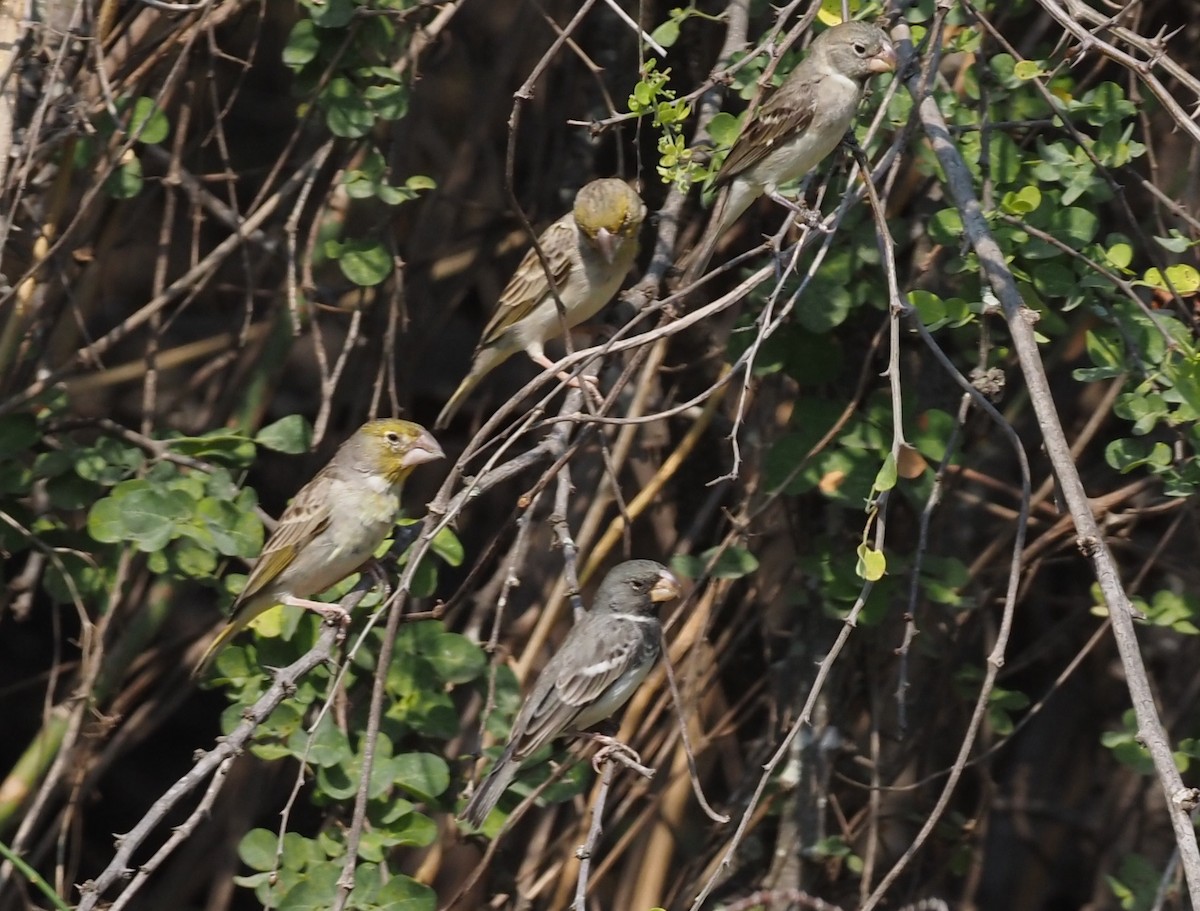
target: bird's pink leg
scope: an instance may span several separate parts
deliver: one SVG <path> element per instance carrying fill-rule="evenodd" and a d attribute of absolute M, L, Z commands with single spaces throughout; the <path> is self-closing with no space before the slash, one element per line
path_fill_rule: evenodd
<path fill-rule="evenodd" d="M 586 375 L 575 376 L 559 370 L 555 375 L 570 387 L 581 389 L 594 403 L 599 404 L 603 402 L 603 397 L 599 391 L 597 376 Z M 531 353 L 530 356 L 532 360 L 544 369 L 549 370 L 553 368 L 554 364 L 550 359 L 543 354 L 536 355 Z"/>
<path fill-rule="evenodd" d="M 798 221 L 809 228 L 815 230 L 824 230 L 820 212 L 810 208 L 800 199 L 791 199 L 781 194 L 777 190 L 771 189 L 766 191 L 765 195 L 776 203 L 794 213 Z"/>
<path fill-rule="evenodd" d="M 312 611 L 323 617 L 327 622 L 336 623 L 342 626 L 347 626 L 350 620 L 350 615 L 340 604 L 323 602 L 291 596 L 282 599 L 281 603 Z"/>

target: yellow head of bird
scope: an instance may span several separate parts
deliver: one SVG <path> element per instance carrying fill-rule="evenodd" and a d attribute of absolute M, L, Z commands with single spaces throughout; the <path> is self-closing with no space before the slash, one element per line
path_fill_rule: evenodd
<path fill-rule="evenodd" d="M 415 423 L 396 419 L 381 419 L 367 422 L 343 445 L 343 449 L 351 449 L 350 455 L 355 462 L 365 462 L 368 470 L 386 478 L 389 483 L 396 484 L 404 480 L 416 466 L 445 457 L 444 452 L 436 440 L 426 429 Z"/>
<path fill-rule="evenodd" d="M 590 182 L 580 189 L 576 195 L 573 212 L 576 223 L 608 263 L 613 261 L 619 242 L 634 237 L 638 232 L 646 215 L 646 207 L 639 195 L 623 180 L 616 178 L 605 178 Z"/>

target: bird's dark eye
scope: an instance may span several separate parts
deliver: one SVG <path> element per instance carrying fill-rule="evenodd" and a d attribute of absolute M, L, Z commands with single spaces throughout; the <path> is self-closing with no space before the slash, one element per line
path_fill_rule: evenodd
<path fill-rule="evenodd" d="M 385 438 L 389 444 L 395 445 L 399 445 L 401 441 L 400 435 L 394 431 L 389 431 L 385 433 Z"/>
<path fill-rule="evenodd" d="M 856 54 L 860 57 L 866 55 L 867 50 L 864 44 L 860 43 L 853 44 L 853 48 Z"/>
<path fill-rule="evenodd" d="M 636 591 L 642 591 L 645 587 L 645 583 L 640 581 L 633 581 L 630 586 Z"/>

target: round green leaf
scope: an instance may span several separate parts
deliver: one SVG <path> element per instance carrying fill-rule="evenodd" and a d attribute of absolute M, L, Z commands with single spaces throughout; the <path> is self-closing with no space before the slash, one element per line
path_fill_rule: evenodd
<path fill-rule="evenodd" d="M 151 97 L 139 97 L 134 103 L 129 125 L 129 133 L 140 142 L 147 144 L 158 144 L 169 136 L 169 122 L 166 116 Z"/>
<path fill-rule="evenodd" d="M 1127 269 L 1132 261 L 1133 255 L 1133 250 L 1130 244 L 1124 243 L 1116 243 L 1107 249 L 1105 255 L 1108 264 L 1113 267 L 1122 270 Z"/>
<path fill-rule="evenodd" d="M 1013 75 L 1022 80 L 1030 80 L 1046 74 L 1045 71 L 1037 61 L 1029 60 L 1024 60 L 1016 63 L 1013 69 Z"/>
<path fill-rule="evenodd" d="M 318 37 L 312 20 L 303 17 L 296 23 L 291 32 L 282 54 L 282 60 L 286 66 L 297 69 L 316 59 L 320 50 L 320 41 Z"/>
<path fill-rule="evenodd" d="M 859 576 L 868 581 L 878 581 L 886 574 L 886 556 L 880 551 L 876 550 L 865 544 L 860 544 L 857 549 L 858 562 L 856 569 Z"/>
<path fill-rule="evenodd" d="M 443 561 L 452 566 L 460 566 L 464 558 L 464 548 L 455 534 L 449 527 L 442 529 L 436 534 L 431 543 L 431 548 Z"/>
<path fill-rule="evenodd" d="M 338 260 L 342 272 L 349 280 L 361 287 L 372 287 L 381 283 L 390 275 L 392 268 L 392 258 L 383 244 L 375 241 L 358 240 L 345 242 L 342 246 Z"/>
<path fill-rule="evenodd" d="M 711 573 L 713 578 L 726 579 L 734 579 L 741 578 L 756 571 L 759 564 L 757 558 L 746 549 L 741 547 L 732 546 L 725 549 L 717 558 Z M 719 548 L 714 548 L 702 554 L 702 558 L 707 562 L 711 560 Z"/>
<path fill-rule="evenodd" d="M 1146 272 L 1144 278 L 1145 284 L 1155 287 L 1164 289 L 1173 288 L 1176 293 L 1186 295 L 1194 293 L 1200 289 L 1200 273 L 1192 266 L 1185 264 L 1177 264 L 1169 267 L 1163 272 L 1157 269 L 1151 269 Z"/>
<path fill-rule="evenodd" d="M 264 872 L 272 870 L 276 863 L 276 853 L 278 842 L 276 834 L 269 830 L 261 828 L 249 830 L 238 845 L 238 855 L 244 864 L 253 870 Z"/>
<path fill-rule="evenodd" d="M 353 82 L 343 77 L 336 77 L 330 81 L 320 99 L 326 110 L 326 123 L 333 134 L 342 138 L 360 138 L 372 129 L 376 120 L 376 114 L 367 103 L 359 89 Z"/>
<path fill-rule="evenodd" d="M 349 24 L 355 12 L 355 5 L 353 0 L 314 0 L 309 0 L 303 4 L 308 10 L 314 24 L 322 28 L 330 29 L 341 28 Z"/>
<path fill-rule="evenodd" d="M 440 678 L 446 683 L 455 684 L 465 683 L 477 678 L 487 666 L 487 659 L 482 649 L 475 643 L 466 637 L 456 633 L 447 632 L 438 637 L 433 649 L 425 653 L 425 657 L 430 661 Z"/>
<path fill-rule="evenodd" d="M 714 144 L 719 147 L 731 146 L 737 136 L 740 129 L 740 121 L 734 116 L 726 112 L 721 112 L 713 116 L 709 123 L 709 133 Z"/>
<path fill-rule="evenodd" d="M 423 798 L 430 799 L 443 794 L 449 786 L 449 768 L 445 761 L 435 754 L 414 752 L 395 756 L 392 765 L 395 783 L 407 791 Z"/>
<path fill-rule="evenodd" d="M 405 875 L 394 873 L 388 883 L 384 885 L 376 897 L 372 907 L 378 911 L 435 911 L 437 904 L 437 894 L 429 887 Z"/>
<path fill-rule="evenodd" d="M 132 151 L 128 151 L 122 162 L 104 182 L 105 191 L 112 197 L 116 199 L 130 199 L 136 197 L 140 192 L 144 183 L 142 166 L 139 158 Z"/>
<path fill-rule="evenodd" d="M 253 438 L 256 443 L 269 449 L 289 454 L 298 454 L 307 452 L 311 446 L 312 436 L 311 426 L 303 416 L 297 414 L 287 416 L 261 429 Z"/>

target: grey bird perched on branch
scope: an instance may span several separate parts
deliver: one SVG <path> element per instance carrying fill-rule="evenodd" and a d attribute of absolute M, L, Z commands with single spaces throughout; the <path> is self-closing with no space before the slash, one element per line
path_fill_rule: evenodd
<path fill-rule="evenodd" d="M 863 22 L 846 22 L 828 29 L 814 39 L 808 54 L 761 107 L 750 115 L 714 180 L 721 190 L 702 239 L 685 258 L 682 267 L 685 283 L 691 283 L 704 272 L 719 240 L 751 204 L 764 194 L 789 208 L 797 210 L 797 204 L 779 195 L 777 187 L 805 176 L 836 148 L 850 127 L 862 99 L 864 83 L 871 75 L 895 70 L 895 52 L 887 35 L 874 25 Z"/>
<path fill-rule="evenodd" d="M 608 572 L 597 593 L 591 610 L 573 627 L 560 648 L 543 669 L 514 721 L 507 747 L 459 816 L 480 828 L 526 758 L 560 734 L 584 730 L 609 717 L 624 705 L 644 680 L 660 655 L 661 625 L 655 613 L 656 604 L 679 597 L 679 583 L 663 565 L 647 559 L 621 563 Z"/>

